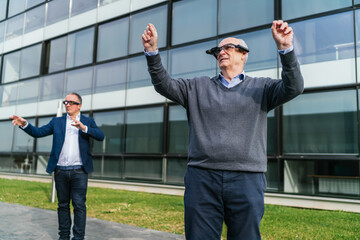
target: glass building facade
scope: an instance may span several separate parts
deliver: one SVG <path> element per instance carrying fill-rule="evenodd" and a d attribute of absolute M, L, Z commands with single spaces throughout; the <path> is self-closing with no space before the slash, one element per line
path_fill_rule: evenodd
<path fill-rule="evenodd" d="M 159 36 L 159 48 L 164 66 L 173 77 L 191 78 L 202 75 L 214 76 L 220 72 L 214 57 L 205 54 L 205 50 L 215 46 L 225 37 L 233 36 L 245 39 L 251 51 L 245 69 L 247 75 L 277 78 L 281 77 L 281 67 L 270 29 L 273 19 L 285 19 L 294 28 L 294 45 L 305 81 L 305 90 L 302 95 L 270 112 L 268 116 L 268 153 L 267 192 L 360 199 L 359 87 L 360 23 L 360 0 L 329 1 L 325 0 L 180 0 L 17 0 L 0 0 L 0 171 L 27 174 L 44 174 L 51 147 L 52 137 L 33 139 L 16 127 L 12 127 L 9 116 L 15 114 L 25 117 L 32 125 L 41 126 L 47 123 L 56 115 L 58 103 L 69 92 L 77 92 L 83 96 L 82 113 L 93 117 L 106 136 L 104 142 L 92 142 L 95 170 L 89 177 L 97 179 L 178 185 L 182 185 L 187 162 L 188 129 L 185 110 L 180 106 L 164 98 L 154 91 L 148 72 L 140 36 L 149 22 L 156 26 Z"/>

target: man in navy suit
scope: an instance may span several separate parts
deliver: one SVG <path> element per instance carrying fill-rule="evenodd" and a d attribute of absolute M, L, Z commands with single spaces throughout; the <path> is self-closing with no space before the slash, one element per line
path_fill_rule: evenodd
<path fill-rule="evenodd" d="M 58 201 L 58 212 L 59 234 L 61 240 L 70 240 L 71 221 L 70 212 L 70 198 L 74 208 L 74 213 L 73 240 L 84 239 L 85 234 L 86 216 L 86 204 L 85 206 L 88 178 L 88 173 L 93 172 L 93 166 L 89 143 L 90 136 L 99 141 L 104 140 L 104 135 L 98 127 L 93 119 L 80 114 L 80 110 L 82 105 L 82 99 L 80 95 L 76 93 L 69 93 L 63 102 L 66 108 L 67 115 L 53 118 L 49 123 L 39 128 L 31 125 L 24 118 L 14 115 L 10 117 L 14 126 L 18 125 L 28 134 L 34 137 L 44 137 L 53 134 L 53 143 L 50 158 L 46 170 L 49 174 L 55 171 L 55 179 Z"/>

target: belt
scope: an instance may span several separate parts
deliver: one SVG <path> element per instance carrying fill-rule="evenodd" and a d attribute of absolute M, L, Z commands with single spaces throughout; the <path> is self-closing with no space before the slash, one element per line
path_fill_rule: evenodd
<path fill-rule="evenodd" d="M 56 169 L 65 170 L 74 170 L 81 169 L 82 167 L 82 165 L 75 165 L 71 166 L 56 166 Z"/>

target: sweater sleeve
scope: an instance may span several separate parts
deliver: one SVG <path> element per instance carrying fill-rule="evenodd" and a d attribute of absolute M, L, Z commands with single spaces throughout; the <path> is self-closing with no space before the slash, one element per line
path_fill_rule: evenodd
<path fill-rule="evenodd" d="M 161 59 L 159 54 L 151 56 L 146 56 L 148 66 L 148 70 L 150 74 L 152 82 L 154 86 L 155 90 L 163 96 L 185 107 L 186 107 L 187 103 L 187 90 L 189 81 L 182 79 L 172 79 L 168 73 L 164 68 L 161 62 Z"/>
<path fill-rule="evenodd" d="M 294 98 L 302 93 L 304 89 L 304 83 L 299 64 L 296 57 L 294 51 L 284 54 L 280 54 L 282 66 L 281 80 L 272 80 L 267 82 L 265 86 L 265 94 L 267 105 L 267 110 L 269 111 L 286 102 Z"/>

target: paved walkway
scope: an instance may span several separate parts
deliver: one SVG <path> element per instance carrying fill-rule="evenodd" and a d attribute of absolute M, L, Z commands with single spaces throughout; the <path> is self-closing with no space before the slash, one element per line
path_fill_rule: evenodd
<path fill-rule="evenodd" d="M 57 213 L 53 211 L 0 202 L 0 240 L 45 240 L 58 239 L 57 231 Z M 86 234 L 85 240 L 185 240 L 184 236 L 136 227 L 126 225 L 87 217 Z"/>

